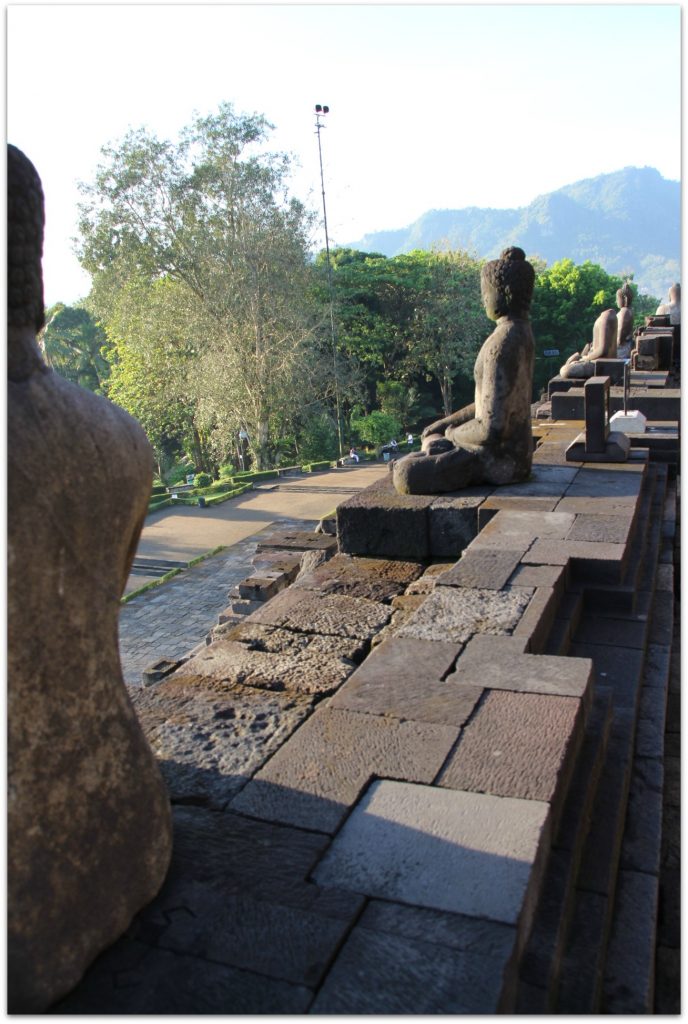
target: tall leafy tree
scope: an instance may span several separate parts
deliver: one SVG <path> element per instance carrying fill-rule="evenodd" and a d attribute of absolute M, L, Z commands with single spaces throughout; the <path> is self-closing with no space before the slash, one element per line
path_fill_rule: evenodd
<path fill-rule="evenodd" d="M 311 397 L 311 387 L 332 388 L 326 373 L 303 373 L 318 361 L 319 315 L 310 302 L 307 285 L 309 236 L 312 218 L 303 205 L 288 194 L 289 157 L 264 149 L 271 127 L 263 116 L 238 114 L 225 102 L 214 115 L 195 118 L 176 143 L 159 140 L 142 129 L 130 132 L 118 146 L 103 149 L 105 161 L 91 184 L 82 186 L 79 254 L 83 266 L 94 276 L 95 292 L 101 274 L 120 281 L 132 275 L 150 282 L 167 279 L 178 285 L 196 324 L 194 354 L 188 365 L 188 376 L 195 385 L 200 418 L 208 429 L 246 428 L 259 467 L 269 460 L 271 423 L 280 408 Z"/>
<path fill-rule="evenodd" d="M 58 303 L 46 311 L 46 325 L 38 338 L 47 364 L 66 379 L 99 394 L 103 393 L 109 374 L 110 366 L 102 351 L 107 340 L 104 331 L 85 308 Z"/>

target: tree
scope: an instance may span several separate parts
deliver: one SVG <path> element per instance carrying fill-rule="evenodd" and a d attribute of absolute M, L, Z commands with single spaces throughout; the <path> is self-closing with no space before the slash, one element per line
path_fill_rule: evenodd
<path fill-rule="evenodd" d="M 99 394 L 103 394 L 109 373 L 109 364 L 101 352 L 106 340 L 105 333 L 85 308 L 58 303 L 46 311 L 46 325 L 38 338 L 47 364 L 65 379 Z"/>
<path fill-rule="evenodd" d="M 212 116 L 195 118 L 176 143 L 159 140 L 142 129 L 130 132 L 116 148 L 103 148 L 104 161 L 92 184 L 82 186 L 79 257 L 83 266 L 94 276 L 94 291 L 102 274 L 110 279 L 169 280 L 179 287 L 194 323 L 194 358 L 188 363 L 189 387 L 198 405 L 194 418 L 208 432 L 217 451 L 231 451 L 240 425 L 247 431 L 257 464 L 262 469 L 270 459 L 271 427 L 305 400 L 322 398 L 332 387 L 331 375 L 320 361 L 319 338 L 324 318 L 311 301 L 308 285 L 308 247 L 312 216 L 287 191 L 289 157 L 264 151 L 271 126 L 261 115 L 238 115 L 227 102 Z M 141 343 L 131 335 L 129 344 Z"/>
<path fill-rule="evenodd" d="M 358 418 L 352 415 L 351 424 L 352 428 L 362 441 L 377 446 L 383 445 L 401 433 L 402 425 L 394 417 L 379 410 L 375 410 L 369 414 Z"/>

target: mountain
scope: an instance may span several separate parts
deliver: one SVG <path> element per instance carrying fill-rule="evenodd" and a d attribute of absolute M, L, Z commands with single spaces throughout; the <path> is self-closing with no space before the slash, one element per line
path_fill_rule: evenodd
<path fill-rule="evenodd" d="M 430 210 L 406 228 L 369 233 L 349 247 L 391 256 L 414 250 L 447 245 L 452 248 L 465 250 L 484 258 L 495 258 L 507 245 L 518 244 L 532 257 L 540 257 L 550 264 L 567 257 L 578 264 L 589 260 L 602 266 L 609 274 L 624 275 L 632 272 L 641 291 L 663 299 L 672 283 L 680 280 L 680 183 L 666 179 L 653 167 L 627 167 L 619 171 L 583 180 L 535 198 L 528 206 L 515 209 L 498 209 L 471 207 L 455 210 Z"/>

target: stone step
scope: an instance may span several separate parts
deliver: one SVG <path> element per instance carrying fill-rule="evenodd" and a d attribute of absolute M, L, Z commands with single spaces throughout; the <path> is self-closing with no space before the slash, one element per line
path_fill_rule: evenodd
<path fill-rule="evenodd" d="M 549 860 L 531 932 L 521 960 L 516 1007 L 518 1013 L 546 1013 L 551 1011 L 572 910 L 576 879 L 584 842 L 588 830 L 606 748 L 611 720 L 611 701 L 608 694 L 596 698 L 586 726 L 586 732 Z"/>

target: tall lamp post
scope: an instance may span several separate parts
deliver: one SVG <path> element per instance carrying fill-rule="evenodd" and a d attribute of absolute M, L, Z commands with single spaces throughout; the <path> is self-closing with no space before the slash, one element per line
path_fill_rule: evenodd
<path fill-rule="evenodd" d="M 320 132 L 324 125 L 323 119 L 330 109 L 327 105 L 316 104 L 315 109 L 319 156 L 325 237 L 326 258 L 330 311 L 330 318 L 333 358 L 337 425 L 340 458 L 343 454 L 343 447 L 341 423 L 336 342 L 333 287 L 326 208 L 321 140 Z"/>

